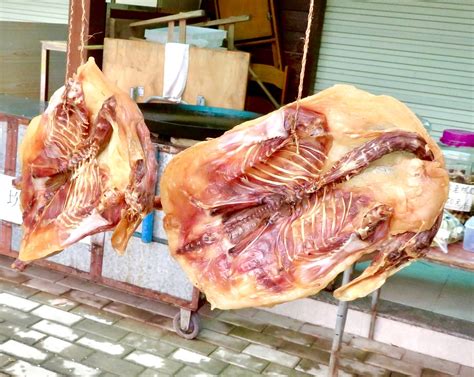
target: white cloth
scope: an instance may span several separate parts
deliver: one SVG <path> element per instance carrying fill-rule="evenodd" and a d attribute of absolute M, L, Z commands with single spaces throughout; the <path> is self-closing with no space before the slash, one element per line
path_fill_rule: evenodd
<path fill-rule="evenodd" d="M 180 102 L 186 85 L 188 72 L 189 60 L 189 44 L 173 43 L 166 43 L 165 48 L 164 74 L 163 83 L 163 97 L 173 101 Z"/>

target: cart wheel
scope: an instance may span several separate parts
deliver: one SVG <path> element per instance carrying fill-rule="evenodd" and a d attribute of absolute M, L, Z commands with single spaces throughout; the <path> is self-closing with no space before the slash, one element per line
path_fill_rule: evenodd
<path fill-rule="evenodd" d="M 189 329 L 186 331 L 183 330 L 180 325 L 181 319 L 181 314 L 179 311 L 175 316 L 173 320 L 173 327 L 176 333 L 180 336 L 186 339 L 194 339 L 198 334 L 200 330 L 199 325 L 199 319 L 197 314 L 195 313 L 191 313 L 190 321 L 189 325 Z"/>

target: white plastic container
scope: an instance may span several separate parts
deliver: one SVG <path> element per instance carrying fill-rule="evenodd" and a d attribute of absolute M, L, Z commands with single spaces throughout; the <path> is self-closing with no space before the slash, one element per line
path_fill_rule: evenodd
<path fill-rule="evenodd" d="M 206 48 L 218 48 L 222 46 L 223 41 L 227 35 L 227 31 L 225 30 L 191 26 L 186 26 L 186 43 L 194 46 Z M 174 26 L 173 40 L 168 41 L 168 28 L 149 29 L 145 30 L 145 37 L 148 41 L 157 42 L 164 44 L 168 42 L 173 42 L 177 43 L 179 38 L 179 26 Z"/>
<path fill-rule="evenodd" d="M 471 217 L 465 224 L 464 237 L 463 244 L 463 248 L 468 251 L 474 252 L 474 217 Z"/>

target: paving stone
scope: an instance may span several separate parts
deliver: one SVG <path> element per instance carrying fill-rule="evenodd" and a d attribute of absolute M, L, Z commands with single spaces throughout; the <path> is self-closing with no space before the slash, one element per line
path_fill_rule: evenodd
<path fill-rule="evenodd" d="M 24 311 L 29 311 L 39 306 L 39 304 L 33 301 L 17 296 L 7 293 L 0 293 L 0 305 L 5 305 L 12 308 L 17 309 Z"/>
<path fill-rule="evenodd" d="M 460 377 L 474 377 L 474 368 L 462 365 L 459 374 Z"/>
<path fill-rule="evenodd" d="M 67 376 L 93 377 L 101 375 L 101 371 L 97 368 L 93 368 L 79 363 L 74 361 L 68 360 L 58 356 L 56 356 L 42 364 L 43 367 L 57 372 Z"/>
<path fill-rule="evenodd" d="M 343 358 L 339 358 L 338 362 L 340 369 L 345 371 L 359 376 L 370 377 L 387 377 L 390 375 L 390 371 L 382 368 L 366 364 L 360 361 L 356 360 L 352 360 Z"/>
<path fill-rule="evenodd" d="M 183 365 L 182 363 L 167 359 L 163 358 L 162 357 L 138 350 L 136 350 L 131 353 L 125 357 L 125 360 L 133 361 L 134 362 L 145 367 L 154 369 L 164 373 L 172 374 L 179 370 Z"/>
<path fill-rule="evenodd" d="M 229 334 L 231 330 L 235 328 L 235 326 L 231 324 L 225 322 L 221 322 L 217 320 L 211 319 L 204 317 L 200 317 L 200 324 L 201 328 L 210 330 L 224 334 Z"/>
<path fill-rule="evenodd" d="M 242 309 L 238 309 L 232 310 L 229 311 L 236 314 L 239 316 L 246 318 L 250 318 L 255 316 L 259 311 L 258 309 L 254 308 L 246 308 Z"/>
<path fill-rule="evenodd" d="M 215 332 L 211 330 L 202 329 L 197 337 L 197 339 L 201 340 L 220 346 L 236 351 L 242 351 L 245 347 L 249 345 L 249 342 L 244 340 L 233 337 Z"/>
<path fill-rule="evenodd" d="M 254 344 L 252 344 L 243 350 L 243 354 L 244 353 L 276 363 L 287 367 L 292 368 L 300 361 L 300 358 L 296 356 L 287 354 L 281 351 L 277 350 L 265 346 Z"/>
<path fill-rule="evenodd" d="M 233 351 L 225 348 L 220 347 L 210 355 L 211 358 L 220 360 L 224 362 L 238 366 L 244 368 L 257 372 L 261 372 L 268 365 L 268 361 L 248 355 Z"/>
<path fill-rule="evenodd" d="M 179 370 L 175 375 L 177 377 L 213 377 L 218 375 L 211 374 L 197 369 L 189 366 L 185 366 L 185 367 Z M 138 377 L 145 377 L 147 376 L 141 375 Z"/>
<path fill-rule="evenodd" d="M 293 330 L 297 330 L 302 327 L 303 323 L 297 320 L 281 315 L 267 311 L 260 310 L 252 317 L 260 320 L 264 323 L 270 323 L 284 328 Z"/>
<path fill-rule="evenodd" d="M 242 327 L 236 327 L 228 334 L 231 336 L 245 340 L 250 342 L 269 346 L 273 348 L 280 346 L 283 342 L 283 340 L 274 337 L 266 334 L 255 331 Z"/>
<path fill-rule="evenodd" d="M 27 327 L 41 320 L 41 318 L 29 313 L 27 313 L 11 308 L 4 306 L 0 306 L 0 318 L 8 322 L 11 322 Z"/>
<path fill-rule="evenodd" d="M 283 377 L 308 377 L 312 375 L 303 372 L 276 364 L 272 363 L 270 363 L 261 374 L 265 375 Z"/>
<path fill-rule="evenodd" d="M 439 371 L 431 369 L 423 369 L 422 372 L 421 377 L 450 377 L 454 375 L 450 374 L 443 373 Z"/>
<path fill-rule="evenodd" d="M 342 344 L 340 350 L 340 354 L 342 357 L 359 360 L 363 361 L 367 357 L 368 353 L 367 351 L 349 346 L 346 344 Z M 312 349 L 316 349 L 324 351 L 330 352 L 332 345 L 332 340 L 324 339 L 320 338 L 315 341 L 311 347 Z"/>
<path fill-rule="evenodd" d="M 112 357 L 108 354 L 101 352 L 95 352 L 90 356 L 82 361 L 84 364 L 121 376 L 127 377 L 134 376 L 138 374 L 145 369 L 141 366 L 136 364 L 128 361 Z"/>
<path fill-rule="evenodd" d="M 125 304 L 117 302 L 111 302 L 102 308 L 102 310 L 113 313 L 121 315 L 121 316 L 131 318 L 142 321 L 149 321 L 154 315 L 153 313 Z"/>
<path fill-rule="evenodd" d="M 298 372 L 299 371 L 303 372 L 309 375 L 320 377 L 325 377 L 329 376 L 329 367 L 326 365 L 312 361 L 314 360 L 302 359 L 295 368 Z M 337 377 L 351 377 L 356 375 L 345 372 L 342 370 L 338 370 Z"/>
<path fill-rule="evenodd" d="M 167 356 L 177 349 L 176 347 L 152 338 L 142 335 L 134 333 L 130 333 L 120 340 L 120 344 L 126 344 L 130 346 L 150 353 L 155 354 L 162 356 Z"/>
<path fill-rule="evenodd" d="M 22 285 L 15 284 L 7 281 L 4 281 L 0 280 L 0 291 L 6 292 L 9 293 L 26 298 L 27 298 L 39 292 L 39 290 Z"/>
<path fill-rule="evenodd" d="M 185 339 L 174 333 L 169 332 L 162 336 L 161 340 L 169 344 L 179 347 L 194 351 L 202 355 L 208 355 L 214 351 L 217 347 L 216 346 L 200 340 L 195 339 L 191 341 Z"/>
<path fill-rule="evenodd" d="M 138 375 L 138 377 L 158 377 L 167 376 L 171 376 L 171 374 L 167 374 L 162 371 L 155 370 L 147 368 L 143 372 Z M 173 374 L 173 376 L 176 376 L 176 374 Z"/>
<path fill-rule="evenodd" d="M 20 284 L 28 280 L 30 278 L 23 274 L 10 268 L 1 267 L 0 270 L 0 278 L 1 280 L 5 280 L 16 284 Z"/>
<path fill-rule="evenodd" d="M 381 353 L 392 358 L 401 359 L 405 351 L 403 348 L 398 347 L 379 342 L 365 338 L 361 337 L 353 337 L 350 343 L 351 346 L 367 351 L 377 353 Z"/>
<path fill-rule="evenodd" d="M 317 349 L 286 341 L 284 341 L 278 348 L 278 350 L 289 354 L 314 361 L 319 363 L 328 364 L 329 362 L 330 355 L 329 351 Z"/>
<path fill-rule="evenodd" d="M 128 332 L 118 327 L 101 323 L 91 320 L 87 319 L 83 319 L 83 320 L 75 324 L 74 327 L 85 332 L 101 336 L 112 340 L 117 341 L 125 336 Z"/>
<path fill-rule="evenodd" d="M 36 366 L 24 361 L 19 360 L 2 369 L 6 372 L 10 375 L 17 377 L 59 377 L 60 375 L 56 373 L 40 367 Z"/>
<path fill-rule="evenodd" d="M 73 329 L 47 320 L 43 320 L 30 327 L 41 332 L 60 338 L 71 341 L 73 341 L 84 335 L 84 332 Z"/>
<path fill-rule="evenodd" d="M 96 335 L 92 334 L 88 334 L 76 341 L 76 343 L 108 354 L 114 356 L 122 356 L 129 353 L 132 349 L 131 347 L 124 345 L 103 337 Z"/>
<path fill-rule="evenodd" d="M 402 361 L 412 364 L 421 366 L 423 368 L 427 368 L 439 371 L 445 373 L 453 375 L 460 373 L 461 365 L 451 361 L 443 360 L 427 355 L 407 350 L 403 356 Z"/>
<path fill-rule="evenodd" d="M 169 333 L 169 331 L 160 328 L 146 323 L 127 318 L 120 320 L 113 325 L 119 327 L 128 331 L 144 335 L 155 339 L 159 339 L 163 336 Z"/>
<path fill-rule="evenodd" d="M 212 374 L 219 374 L 228 364 L 225 363 L 219 360 L 212 359 L 208 357 L 186 349 L 180 348 L 170 355 L 169 358 L 178 362 L 184 363 Z"/>
<path fill-rule="evenodd" d="M 29 265 L 23 272 L 23 274 L 51 282 L 55 282 L 64 278 L 66 276 L 65 275 L 59 272 L 43 267 L 35 265 Z"/>
<path fill-rule="evenodd" d="M 93 321 L 108 325 L 111 325 L 118 321 L 124 317 L 108 312 L 106 312 L 97 308 L 85 305 L 79 305 L 69 312 L 76 314 Z"/>
<path fill-rule="evenodd" d="M 53 321 L 58 322 L 65 325 L 73 325 L 83 319 L 78 315 L 56 308 L 45 305 L 43 305 L 30 312 L 33 314 L 44 319 Z"/>
<path fill-rule="evenodd" d="M 48 336 L 47 338 L 43 339 L 34 346 L 36 347 L 49 352 L 60 355 L 66 358 L 71 359 L 75 361 L 79 361 L 90 355 L 93 351 L 89 349 L 63 340 L 52 336 Z"/>
<path fill-rule="evenodd" d="M 421 374 L 421 367 L 404 361 L 390 358 L 384 355 L 372 353 L 366 358 L 365 362 L 366 364 L 373 365 L 392 371 L 396 371 L 411 376 L 417 376 Z"/>
<path fill-rule="evenodd" d="M 0 352 L 0 368 L 1 368 L 10 363 L 16 360 L 15 358 L 9 355 L 1 354 Z"/>
<path fill-rule="evenodd" d="M 291 342 L 309 346 L 313 343 L 315 339 L 313 336 L 305 334 L 292 330 L 273 325 L 269 325 L 264 329 L 263 333 L 279 338 L 284 339 Z"/>
<path fill-rule="evenodd" d="M 79 304 L 66 298 L 62 296 L 53 295 L 53 294 L 45 292 L 39 292 L 28 299 L 36 302 L 61 309 L 67 311 L 71 310 Z"/>
<path fill-rule="evenodd" d="M 24 286 L 37 289 L 46 292 L 50 293 L 54 295 L 58 295 L 58 296 L 70 290 L 70 288 L 56 284 L 53 282 L 47 280 L 39 279 L 34 278 L 24 283 Z"/>
<path fill-rule="evenodd" d="M 174 333 L 173 319 L 172 319 L 168 317 L 157 314 L 154 314 L 151 318 L 147 320 L 148 323 L 169 331 L 173 331 Z"/>
<path fill-rule="evenodd" d="M 110 288 L 103 288 L 99 291 L 95 293 L 97 296 L 105 298 L 115 302 L 119 302 L 125 304 L 130 305 L 133 307 L 138 307 L 141 303 L 145 301 L 145 299 L 132 295 L 122 291 Z"/>
<path fill-rule="evenodd" d="M 32 329 L 21 326 L 8 322 L 2 322 L 0 325 L 0 333 L 8 338 L 12 338 L 24 343 L 31 345 L 35 343 L 39 340 L 45 337 L 45 335 L 39 332 Z"/>
<path fill-rule="evenodd" d="M 256 318 L 247 318 L 241 317 L 234 313 L 226 311 L 228 312 L 223 312 L 218 316 L 218 320 L 234 324 L 235 325 L 250 329 L 261 332 L 266 326 L 266 323 Z"/>
<path fill-rule="evenodd" d="M 307 334 L 312 335 L 318 338 L 330 339 L 332 340 L 334 334 L 334 330 L 332 329 L 320 326 L 312 325 L 313 324 L 304 323 L 300 329 L 298 330 L 301 332 Z M 343 336 L 343 343 L 349 343 L 353 337 L 352 335 L 345 333 Z"/>
<path fill-rule="evenodd" d="M 246 377 L 259 376 L 259 374 L 257 373 L 252 372 L 246 369 L 242 368 L 232 365 L 231 365 L 226 368 L 222 372 L 219 376 L 228 377 Z"/>
<path fill-rule="evenodd" d="M 100 309 L 110 303 L 111 301 L 108 299 L 96 296 L 89 293 L 77 290 L 70 290 L 61 296 L 70 299 L 79 303 L 83 304 Z"/>
<path fill-rule="evenodd" d="M 57 281 L 57 284 L 59 284 L 69 288 L 87 292 L 89 293 L 94 294 L 103 289 L 103 287 L 99 285 L 83 279 L 73 276 L 69 276 L 61 280 Z"/>
<path fill-rule="evenodd" d="M 144 301 L 145 302 L 140 303 L 138 307 L 142 309 L 146 310 L 155 314 L 159 314 L 167 317 L 174 318 L 175 315 L 179 312 L 179 308 L 176 307 L 172 305 L 160 302 L 148 300 Z"/>
<path fill-rule="evenodd" d="M 41 362 L 45 360 L 48 356 L 48 354 L 35 348 L 19 342 L 11 339 L 0 345 L 0 352 L 19 358 L 24 359 L 28 361 L 35 362 Z"/>
<path fill-rule="evenodd" d="M 217 318 L 220 314 L 225 312 L 219 309 L 213 309 L 212 311 L 209 303 L 205 303 L 205 304 L 201 306 L 198 310 L 198 313 L 202 316 L 210 318 Z"/>

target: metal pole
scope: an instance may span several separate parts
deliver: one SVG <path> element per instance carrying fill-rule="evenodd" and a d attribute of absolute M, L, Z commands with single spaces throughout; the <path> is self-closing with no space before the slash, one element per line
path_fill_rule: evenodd
<path fill-rule="evenodd" d="M 368 336 L 368 339 L 373 340 L 377 313 L 377 305 L 379 300 L 381 289 L 380 287 L 379 289 L 378 289 L 372 293 L 371 306 L 371 317 Z"/>
<path fill-rule="evenodd" d="M 340 301 L 338 307 L 335 329 L 331 351 L 329 366 L 329 370 L 328 377 L 337 377 L 338 371 L 338 360 L 339 352 L 344 332 L 348 309 L 348 301 Z M 343 274 L 342 285 L 349 283 L 353 269 L 354 265 L 352 265 L 346 269 Z"/>

